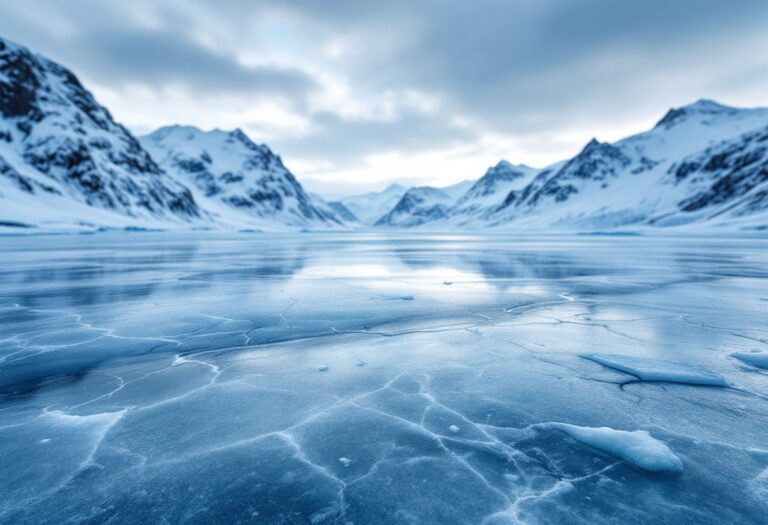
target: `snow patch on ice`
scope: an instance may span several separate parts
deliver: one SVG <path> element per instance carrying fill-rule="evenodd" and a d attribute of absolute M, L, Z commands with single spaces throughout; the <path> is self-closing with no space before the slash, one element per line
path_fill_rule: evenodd
<path fill-rule="evenodd" d="M 606 367 L 632 375 L 643 381 L 656 382 L 667 382 L 708 386 L 728 386 L 726 380 L 721 376 L 713 372 L 695 366 L 660 360 L 621 355 L 601 354 L 583 354 L 581 357 L 598 363 Z"/>
<path fill-rule="evenodd" d="M 544 423 L 536 425 L 536 428 L 560 430 L 580 442 L 625 460 L 637 467 L 644 470 L 654 472 L 680 472 L 684 469 L 682 462 L 665 443 L 654 438 L 646 431 L 642 430 L 632 431 L 617 430 L 609 427 L 584 427 L 561 423 Z"/>

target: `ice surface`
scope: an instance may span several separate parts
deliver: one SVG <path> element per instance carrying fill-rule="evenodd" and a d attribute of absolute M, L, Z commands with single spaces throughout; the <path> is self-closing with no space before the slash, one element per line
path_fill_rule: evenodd
<path fill-rule="evenodd" d="M 642 469 L 653 472 L 682 472 L 683 464 L 667 445 L 652 437 L 646 430 L 626 431 L 618 430 L 607 427 L 583 427 L 562 423 L 546 423 L 537 425 L 537 428 L 546 429 L 556 429 L 566 433 L 578 441 L 623 459 Z"/>
<path fill-rule="evenodd" d="M 725 379 L 719 375 L 696 366 L 654 359 L 642 358 L 624 355 L 598 354 L 583 354 L 584 359 L 591 360 L 613 369 L 630 374 L 644 381 L 650 381 L 680 383 L 694 385 L 721 386 L 727 386 Z"/>
<path fill-rule="evenodd" d="M 373 233 L 323 234 L 103 232 L 92 235 L 9 236 L 2 239 L 0 282 L 0 523 L 316 523 L 321 524 L 412 523 L 437 524 L 558 523 L 763 524 L 768 513 L 768 459 L 765 430 L 768 426 L 768 375 L 739 359 L 767 345 L 768 241 L 759 238 L 563 237 Z M 701 382 L 722 378 L 730 388 L 701 388 L 685 384 L 634 379 L 648 373 Z M 682 472 L 652 472 L 647 468 L 676 465 L 668 450 L 685 466 Z M 612 360 L 610 367 L 581 357 L 594 354 Z"/>

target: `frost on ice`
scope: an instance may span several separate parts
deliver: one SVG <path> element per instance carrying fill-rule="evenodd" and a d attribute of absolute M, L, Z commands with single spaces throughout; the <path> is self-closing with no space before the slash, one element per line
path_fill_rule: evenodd
<path fill-rule="evenodd" d="M 696 366 L 660 360 L 621 355 L 601 354 L 584 354 L 582 357 L 600 364 L 606 367 L 632 375 L 643 381 L 680 383 L 684 384 L 708 386 L 727 386 L 725 379 L 720 375 Z"/>
<path fill-rule="evenodd" d="M 666 444 L 652 437 L 648 432 L 643 430 L 631 431 L 618 430 L 608 427 L 584 427 L 561 423 L 542 423 L 535 428 L 560 430 L 580 442 L 625 460 L 637 467 L 652 472 L 680 472 L 684 469 L 681 461 Z"/>

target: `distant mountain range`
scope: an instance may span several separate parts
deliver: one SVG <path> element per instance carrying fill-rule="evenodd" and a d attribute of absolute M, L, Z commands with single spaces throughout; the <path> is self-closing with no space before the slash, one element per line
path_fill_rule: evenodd
<path fill-rule="evenodd" d="M 380 192 L 372 192 L 356 196 L 348 197 L 341 199 L 340 202 L 344 205 L 365 225 L 372 225 L 393 209 L 407 191 L 407 187 L 395 183 L 390 185 L 384 190 Z"/>
<path fill-rule="evenodd" d="M 465 181 L 445 188 L 436 188 L 424 186 L 412 188 L 406 191 L 393 208 L 375 222 L 374 226 L 410 227 L 417 226 L 446 217 L 450 206 L 472 186 L 472 181 Z"/>
<path fill-rule="evenodd" d="M 475 182 L 466 181 L 447 188 L 389 186 L 386 190 L 329 202 L 306 191 L 270 147 L 254 143 L 242 130 L 205 132 L 191 126 L 169 126 L 137 139 L 101 106 L 68 69 L 0 37 L 0 229 L 22 231 L 26 228 L 53 229 L 137 228 L 315 229 L 368 227 L 454 229 L 506 228 L 515 229 L 601 229 L 692 225 L 755 229 L 768 229 L 768 109 L 739 109 L 704 100 L 668 112 L 653 129 L 613 143 L 590 141 L 575 157 L 541 169 L 500 161 Z"/>

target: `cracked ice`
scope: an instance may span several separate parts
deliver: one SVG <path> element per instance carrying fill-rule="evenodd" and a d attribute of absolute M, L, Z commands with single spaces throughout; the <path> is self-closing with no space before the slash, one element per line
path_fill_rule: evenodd
<path fill-rule="evenodd" d="M 107 233 L 94 236 L 29 236 L 4 238 L 0 293 L 0 523 L 486 523 L 761 523 L 768 512 L 768 374 L 764 363 L 768 350 L 768 241 L 752 238 L 580 238 L 399 234 L 246 235 L 199 233 Z"/>

